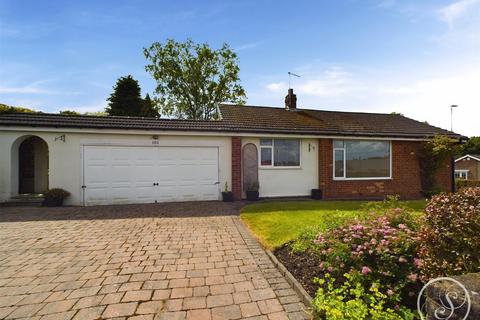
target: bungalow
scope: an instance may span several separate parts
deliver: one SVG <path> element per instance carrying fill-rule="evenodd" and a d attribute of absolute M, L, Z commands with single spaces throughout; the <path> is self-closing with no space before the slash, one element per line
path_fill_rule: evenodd
<path fill-rule="evenodd" d="M 470 180 L 480 180 L 480 155 L 472 154 L 468 154 L 455 159 L 455 178 L 459 179 Z"/>
<path fill-rule="evenodd" d="M 458 139 L 460 135 L 396 114 L 384 114 L 324 111 L 296 108 L 296 98 L 291 88 L 285 100 L 286 108 L 220 105 L 221 119 L 208 121 L 43 114 L 0 114 L 0 202 L 20 194 L 40 193 L 49 188 L 58 187 L 70 191 L 68 205 L 92 205 L 201 200 L 219 200 L 225 187 L 234 192 L 235 199 L 242 199 L 248 186 L 259 184 L 260 197 L 308 196 L 313 189 L 322 189 L 323 199 L 347 199 L 380 198 L 390 194 L 398 194 L 404 198 L 420 198 L 421 194 L 419 167 L 416 154 L 423 140 L 441 133 Z M 437 181 L 444 190 L 452 190 L 453 165 L 447 162 L 438 173 Z"/>

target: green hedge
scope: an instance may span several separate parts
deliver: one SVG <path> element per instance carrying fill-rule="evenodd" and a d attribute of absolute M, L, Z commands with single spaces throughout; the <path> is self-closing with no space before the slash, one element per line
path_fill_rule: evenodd
<path fill-rule="evenodd" d="M 456 180 L 456 187 L 458 191 L 460 188 L 469 187 L 480 187 L 480 180 L 467 180 L 460 179 Z"/>

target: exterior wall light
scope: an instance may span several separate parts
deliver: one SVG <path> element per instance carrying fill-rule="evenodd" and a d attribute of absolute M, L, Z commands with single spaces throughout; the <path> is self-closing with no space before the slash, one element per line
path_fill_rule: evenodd
<path fill-rule="evenodd" d="M 54 141 L 60 140 L 61 141 L 65 143 L 66 141 L 66 137 L 64 133 L 63 135 L 56 137 L 55 137 Z"/>

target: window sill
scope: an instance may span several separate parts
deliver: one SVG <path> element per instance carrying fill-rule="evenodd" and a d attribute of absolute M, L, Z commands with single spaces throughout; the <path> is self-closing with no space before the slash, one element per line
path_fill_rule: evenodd
<path fill-rule="evenodd" d="M 366 178 L 335 178 L 334 176 L 333 180 L 336 181 L 360 181 L 377 180 L 392 180 L 392 177 L 384 177 Z"/>
<path fill-rule="evenodd" d="M 262 170 L 285 170 L 291 169 L 298 170 L 303 168 L 300 166 L 259 166 L 259 169 Z"/>

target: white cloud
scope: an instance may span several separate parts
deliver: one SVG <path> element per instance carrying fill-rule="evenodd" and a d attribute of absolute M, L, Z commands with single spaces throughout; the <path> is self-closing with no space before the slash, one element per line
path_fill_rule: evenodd
<path fill-rule="evenodd" d="M 234 51 L 238 52 L 241 51 L 254 48 L 258 46 L 258 44 L 256 43 L 245 43 L 247 44 L 239 45 L 239 46 L 234 48 Z"/>
<path fill-rule="evenodd" d="M 94 102 L 79 106 L 69 105 L 68 104 L 59 108 L 41 108 L 41 111 L 50 112 L 58 112 L 64 110 L 71 110 L 79 112 L 79 113 L 94 112 L 104 111 L 107 105 L 108 104 L 104 101 L 99 100 Z"/>
<path fill-rule="evenodd" d="M 50 94 L 53 93 L 49 90 L 44 89 L 30 86 L 24 86 L 22 87 L 0 87 L 0 93 L 11 94 Z"/>
<path fill-rule="evenodd" d="M 357 83 L 353 78 L 351 73 L 346 71 L 343 67 L 331 67 L 323 72 L 316 78 L 308 80 L 298 85 L 298 92 L 301 93 L 322 97 L 327 96 L 337 96 L 344 95 L 356 90 Z"/>
<path fill-rule="evenodd" d="M 297 93 L 302 94 L 320 97 L 332 97 L 344 95 L 356 90 L 356 85 L 357 85 L 350 72 L 347 72 L 344 68 L 337 66 L 332 66 L 316 74 L 312 74 L 312 70 L 304 69 L 305 73 L 299 78 L 293 78 L 292 81 L 291 86 Z M 273 92 L 285 92 L 288 87 L 287 82 L 273 82 L 266 85 L 267 89 Z"/>
<path fill-rule="evenodd" d="M 380 112 L 384 113 L 399 112 L 407 116 L 420 121 L 426 121 L 433 125 L 446 129 L 450 129 L 450 105 L 457 104 L 461 106 L 454 111 L 454 130 L 467 136 L 480 135 L 480 128 L 477 123 L 480 118 L 480 91 L 477 86 L 480 81 L 480 62 L 471 60 L 469 65 L 463 66 L 444 67 L 441 73 L 434 69 L 419 69 L 414 72 L 406 73 L 393 73 L 389 70 L 359 70 L 351 71 L 341 67 L 331 67 L 317 73 L 316 77 L 313 72 L 299 79 L 292 85 L 297 95 L 299 107 L 346 111 Z M 284 82 L 272 82 L 265 86 L 263 91 L 248 93 L 252 103 L 276 106 L 283 106 L 283 98 L 286 94 L 288 84 Z"/>
<path fill-rule="evenodd" d="M 39 80 L 22 86 L 14 85 L 0 86 L 0 93 L 7 94 L 15 94 L 24 95 L 28 94 L 59 95 L 78 95 L 83 94 L 80 92 L 66 91 L 49 89 L 41 85 L 53 81 L 51 80 Z"/>
<path fill-rule="evenodd" d="M 266 88 L 271 91 L 275 92 L 284 91 L 288 88 L 288 84 L 284 82 L 273 82 L 275 83 L 270 83 L 266 85 Z"/>
<path fill-rule="evenodd" d="M 480 83 L 480 66 L 475 66 L 469 70 L 457 70 L 445 76 L 439 77 L 429 77 L 416 81 L 412 85 L 405 87 L 399 87 L 397 92 L 393 91 L 383 90 L 375 102 L 378 109 L 386 111 L 388 110 L 401 112 L 418 120 L 427 121 L 432 124 L 448 129 L 450 129 L 450 111 L 449 106 L 453 104 L 457 104 L 461 107 L 455 110 L 454 125 L 454 130 L 463 134 L 470 135 L 480 135 L 480 131 L 478 127 L 478 119 L 480 119 L 480 92 L 478 89 L 478 83 Z"/>
<path fill-rule="evenodd" d="M 438 11 L 440 19 L 445 22 L 451 27 L 453 26 L 454 22 L 466 13 L 473 6 L 480 3 L 480 0 L 459 0 L 448 5 L 442 8 Z"/>

